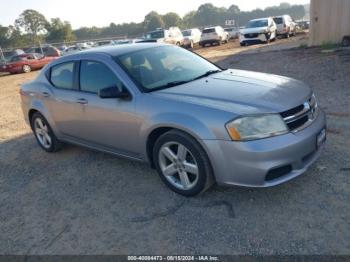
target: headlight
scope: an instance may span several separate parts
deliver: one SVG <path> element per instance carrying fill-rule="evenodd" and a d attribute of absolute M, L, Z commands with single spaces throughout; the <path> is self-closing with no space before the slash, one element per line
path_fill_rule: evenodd
<path fill-rule="evenodd" d="M 283 120 L 280 115 L 276 114 L 265 114 L 267 115 L 248 116 L 239 118 L 232 121 L 226 124 L 226 128 L 232 140 L 237 141 L 243 141 L 259 139 L 275 136 L 287 133 L 289 132 L 288 128 Z"/>

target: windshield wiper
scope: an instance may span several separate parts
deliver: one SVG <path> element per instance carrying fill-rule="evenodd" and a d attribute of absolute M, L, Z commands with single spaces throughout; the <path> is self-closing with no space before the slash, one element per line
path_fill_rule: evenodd
<path fill-rule="evenodd" d="M 193 80 L 197 80 L 208 76 L 216 73 L 222 72 L 222 70 L 210 70 L 205 73 L 193 79 Z"/>
<path fill-rule="evenodd" d="M 192 80 L 176 81 L 168 82 L 167 84 L 160 86 L 155 89 L 159 90 L 157 89 L 162 89 L 176 86 L 187 83 L 193 80 L 191 79 Z"/>
<path fill-rule="evenodd" d="M 154 91 L 163 89 L 173 87 L 184 84 L 197 80 L 201 78 L 209 76 L 209 75 L 217 73 L 222 72 L 222 70 L 211 70 L 195 78 L 187 80 L 175 81 L 169 82 L 164 85 L 155 88 L 151 91 Z"/>

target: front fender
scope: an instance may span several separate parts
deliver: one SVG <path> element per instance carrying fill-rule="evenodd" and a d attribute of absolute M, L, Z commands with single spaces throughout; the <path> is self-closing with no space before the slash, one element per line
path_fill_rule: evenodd
<path fill-rule="evenodd" d="M 149 119 L 145 124 L 141 126 L 140 133 L 141 141 L 144 141 L 143 151 L 143 155 L 147 156 L 147 139 L 152 132 L 158 128 L 165 127 L 177 129 L 181 130 L 187 133 L 192 136 L 201 144 L 203 139 L 209 140 L 216 139 L 214 133 L 202 122 L 196 118 L 182 113 L 162 113 L 156 115 Z"/>

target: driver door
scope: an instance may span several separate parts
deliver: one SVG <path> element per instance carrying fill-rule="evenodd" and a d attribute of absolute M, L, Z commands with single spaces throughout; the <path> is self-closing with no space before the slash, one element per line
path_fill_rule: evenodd
<path fill-rule="evenodd" d="M 78 100 L 82 102 L 79 105 L 81 114 L 80 119 L 80 129 L 79 138 L 93 146 L 102 147 L 107 150 L 111 150 L 118 153 L 128 155 L 135 155 L 138 150 L 137 144 L 135 141 L 139 133 L 140 123 L 139 119 L 135 114 L 135 100 L 131 97 L 124 99 L 113 98 L 105 99 L 100 98 L 98 93 L 101 88 L 112 87 L 128 90 L 113 71 L 105 64 L 99 61 L 87 60 L 82 60 L 80 64 L 79 76 L 80 82 L 80 90 Z"/>

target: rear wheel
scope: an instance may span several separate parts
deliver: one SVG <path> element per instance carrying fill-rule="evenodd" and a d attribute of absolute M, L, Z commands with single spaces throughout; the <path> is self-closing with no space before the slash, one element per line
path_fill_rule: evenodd
<path fill-rule="evenodd" d="M 214 182 L 211 165 L 205 152 L 195 139 L 183 132 L 174 130 L 166 133 L 157 139 L 153 151 L 153 157 L 156 168 L 162 180 L 170 189 L 179 194 L 186 196 L 194 196 L 208 189 Z"/>
<path fill-rule="evenodd" d="M 23 65 L 22 67 L 22 71 L 25 73 L 27 73 L 31 72 L 31 68 L 30 65 Z"/>
<path fill-rule="evenodd" d="M 62 143 L 57 139 L 52 130 L 46 119 L 39 113 L 34 113 L 34 114 L 31 119 L 31 125 L 32 129 L 37 141 L 41 148 L 42 148 L 47 152 L 55 152 L 61 149 L 62 145 Z"/>

